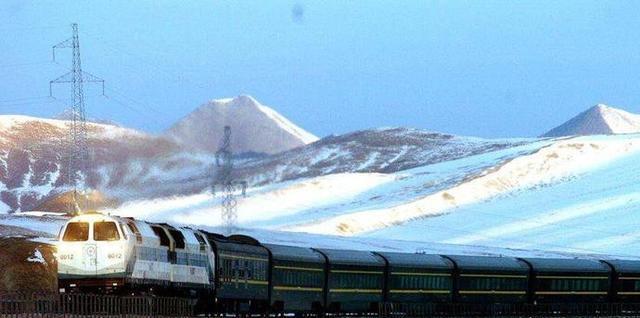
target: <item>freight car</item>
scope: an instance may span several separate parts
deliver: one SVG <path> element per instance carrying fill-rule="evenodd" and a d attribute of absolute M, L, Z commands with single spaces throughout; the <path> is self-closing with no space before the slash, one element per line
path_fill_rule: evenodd
<path fill-rule="evenodd" d="M 200 230 L 95 213 L 89 213 L 70 219 L 60 231 L 57 253 L 60 291 L 66 293 L 82 291 L 108 293 L 135 293 L 161 295 L 179 295 L 196 299 L 204 313 L 288 313 L 297 314 L 320 313 L 377 313 L 382 310 L 405 313 L 411 315 L 481 314 L 506 315 L 521 313 L 556 314 L 566 312 L 588 314 L 600 314 L 613 309 L 627 313 L 634 311 L 640 301 L 640 261 L 617 260 L 527 258 L 418 254 L 305 248 L 262 243 L 248 236 L 238 235 L 225 236 Z"/>

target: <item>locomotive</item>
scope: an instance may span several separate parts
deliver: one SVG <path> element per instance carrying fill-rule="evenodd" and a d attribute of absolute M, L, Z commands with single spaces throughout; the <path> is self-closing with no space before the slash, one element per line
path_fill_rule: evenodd
<path fill-rule="evenodd" d="M 487 308 L 525 308 L 529 311 L 546 311 L 556 313 L 580 306 L 601 314 L 605 305 L 640 304 L 640 261 L 578 259 L 525 258 L 397 253 L 310 248 L 261 243 L 253 238 L 242 235 L 225 236 L 202 230 L 94 213 L 88 213 L 70 219 L 61 229 L 57 246 L 59 286 L 61 292 L 94 291 L 105 293 L 138 293 L 180 295 L 197 299 L 200 310 L 212 313 L 377 313 L 383 308 L 410 313 L 434 314 L 468 308 L 481 312 Z"/>

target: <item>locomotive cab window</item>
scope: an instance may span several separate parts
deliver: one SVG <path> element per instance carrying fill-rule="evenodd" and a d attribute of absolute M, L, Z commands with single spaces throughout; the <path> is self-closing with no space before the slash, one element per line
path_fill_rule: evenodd
<path fill-rule="evenodd" d="M 64 233 L 63 237 L 63 241 L 87 241 L 89 233 L 89 224 L 85 222 L 73 222 L 68 224 Z"/>
<path fill-rule="evenodd" d="M 121 239 L 115 222 L 94 222 L 94 233 L 93 237 L 95 241 L 115 241 Z"/>

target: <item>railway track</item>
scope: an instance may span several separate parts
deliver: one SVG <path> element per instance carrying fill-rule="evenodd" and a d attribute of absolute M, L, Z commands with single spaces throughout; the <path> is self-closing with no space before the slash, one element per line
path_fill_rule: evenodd
<path fill-rule="evenodd" d="M 409 310 L 393 304 L 382 305 L 378 312 L 364 313 L 217 313 L 207 312 L 197 308 L 195 299 L 175 297 L 105 295 L 85 294 L 29 293 L 31 294 L 0 294 L 0 318 L 111 318 L 184 317 L 253 318 L 283 318 L 287 317 L 316 318 L 419 318 L 432 317 L 436 318 L 491 317 L 514 318 L 537 317 L 579 317 L 583 318 L 598 317 L 603 318 L 640 317 L 640 304 L 556 304 L 534 305 L 473 305 L 455 304 L 441 305 L 429 304 Z"/>

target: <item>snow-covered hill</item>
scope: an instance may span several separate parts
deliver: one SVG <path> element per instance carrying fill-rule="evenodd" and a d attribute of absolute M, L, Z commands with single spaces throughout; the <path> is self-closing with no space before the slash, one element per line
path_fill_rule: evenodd
<path fill-rule="evenodd" d="M 386 128 L 360 131 L 339 136 L 331 136 L 310 144 L 278 154 L 236 160 L 236 177 L 249 181 L 250 186 L 261 186 L 279 182 L 310 178 L 340 173 L 370 172 L 389 173 L 524 144 L 528 140 L 488 140 L 463 137 L 405 128 Z M 133 200 L 151 199 L 202 193 L 209 189 L 215 170 L 213 166 L 214 158 L 211 153 L 193 151 L 171 138 L 150 135 L 134 130 L 106 124 L 90 123 L 89 128 L 89 146 L 92 153 L 92 165 L 85 180 L 89 187 L 101 191 L 96 197 L 104 204 L 113 206 Z M 64 173 L 67 162 L 64 157 L 67 128 L 67 121 L 8 115 L 0 117 L 0 212 L 39 209 L 66 209 L 65 199 L 58 199 L 58 195 L 68 189 L 68 182 Z"/>
<path fill-rule="evenodd" d="M 612 107 L 602 104 L 598 104 L 581 113 L 559 126 L 545 133 L 542 137 L 556 137 L 578 135 L 620 134 L 627 133 L 636 133 L 640 132 L 640 115 L 630 113 L 623 110 Z"/>
<path fill-rule="evenodd" d="M 197 174 L 202 174 L 211 164 L 210 158 L 184 152 L 180 146 L 167 138 L 153 136 L 134 130 L 106 124 L 89 123 L 89 145 L 92 159 L 89 170 L 82 181 L 91 188 L 98 189 L 117 202 L 126 200 L 132 197 L 153 197 L 175 192 L 175 184 L 182 184 L 181 193 L 190 193 L 189 183 L 183 182 Z M 0 120 L 0 202 L 0 212 L 30 210 L 38 207 L 44 201 L 68 190 L 70 184 L 64 172 L 68 163 L 65 156 L 68 152 L 65 145 L 68 128 L 66 121 L 13 115 L 1 115 Z"/>
<path fill-rule="evenodd" d="M 223 135 L 223 126 L 230 126 L 232 130 L 232 141 L 233 151 L 237 153 L 243 153 L 247 152 L 273 154 L 308 144 L 317 140 L 317 137 L 297 126 L 271 108 L 263 105 L 250 96 L 242 95 L 234 98 L 212 100 L 204 104 L 172 126 L 165 134 L 175 139 L 180 143 L 196 149 L 213 153 L 217 150 Z"/>
<path fill-rule="evenodd" d="M 101 191 L 91 195 L 99 200 L 91 208 L 98 208 L 104 205 L 115 205 L 133 199 L 153 198 L 198 193 L 209 187 L 212 176 L 214 158 L 210 150 L 217 148 L 225 124 L 234 125 L 234 151 L 264 152 L 269 153 L 306 145 L 317 138 L 298 127 L 271 109 L 260 104 L 247 95 L 230 99 L 213 101 L 201 107 L 174 126 L 168 135 L 156 136 L 105 122 L 92 122 L 88 124 L 91 162 L 87 172 L 79 182 L 84 182 L 89 188 Z M 61 195 L 70 188 L 70 182 L 66 178 L 67 153 L 68 113 L 62 113 L 57 120 L 16 115 L 0 115 L 0 213 L 31 210 L 44 208 L 58 210 L 67 208 L 67 197 Z M 199 143 L 212 146 L 203 151 Z M 264 172 L 254 168 L 251 173 L 255 175 Z M 267 178 L 251 177 L 262 181 Z"/>
<path fill-rule="evenodd" d="M 422 250 L 457 249 L 450 244 L 494 246 L 486 253 L 501 253 L 513 248 L 552 250 L 561 253 L 602 253 L 620 257 L 637 257 L 640 249 L 640 182 L 640 134 L 625 134 L 536 139 L 513 139 L 491 140 L 463 137 L 406 128 L 382 128 L 331 136 L 281 153 L 238 160 L 235 178 L 250 181 L 247 197 L 238 199 L 238 219 L 244 233 L 258 236 L 266 241 L 330 247 L 378 248 L 385 250 Z M 220 199 L 210 192 L 213 156 L 206 152 L 192 152 L 172 138 L 153 136 L 125 128 L 91 123 L 90 143 L 97 159 L 87 182 L 118 202 L 106 212 L 121 215 L 215 229 L 220 223 Z M 0 116 L 0 210 L 25 210 L 30 204 L 65 188 L 61 143 L 66 132 L 66 122 L 18 116 Z M 613 132 L 623 132 L 621 122 L 632 123 L 633 115 L 601 106 L 594 109 Z M 16 233 L 20 217 L 6 216 L 0 223 Z M 343 239 L 320 236 L 327 234 L 348 237 Z"/>
<path fill-rule="evenodd" d="M 536 140 L 507 147 L 390 173 L 368 172 L 336 174 L 282 182 L 251 188 L 247 197 L 239 199 L 238 212 L 240 226 L 257 229 L 340 235 L 361 238 L 399 240 L 445 244 L 455 243 L 513 248 L 539 249 L 579 253 L 601 253 L 624 257 L 637 257 L 640 244 L 637 228 L 640 223 L 640 163 L 640 135 L 592 136 L 557 139 Z M 202 226 L 215 226 L 219 224 L 220 214 L 219 199 L 206 192 L 197 195 L 128 202 L 111 213 Z"/>

